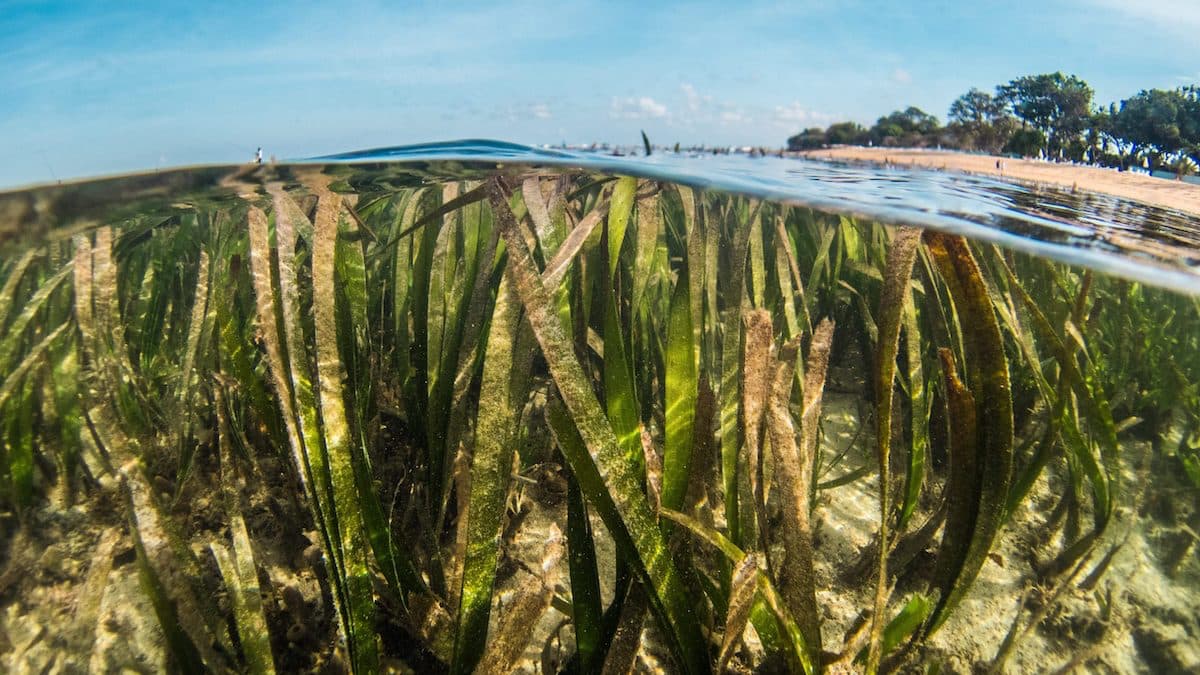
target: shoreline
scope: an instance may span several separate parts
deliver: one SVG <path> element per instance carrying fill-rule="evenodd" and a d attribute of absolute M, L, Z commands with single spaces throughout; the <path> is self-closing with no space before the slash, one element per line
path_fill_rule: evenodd
<path fill-rule="evenodd" d="M 789 153 L 793 156 L 812 160 L 862 162 L 877 165 L 909 166 L 988 176 L 1018 183 L 1049 185 L 1098 193 L 1177 211 L 1200 217 L 1200 185 L 1100 167 L 1056 163 L 991 155 L 980 155 L 948 150 L 838 146 L 832 148 Z"/>

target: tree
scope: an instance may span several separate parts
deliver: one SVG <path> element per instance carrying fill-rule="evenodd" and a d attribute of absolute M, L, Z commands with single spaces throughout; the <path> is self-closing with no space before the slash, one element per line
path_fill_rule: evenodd
<path fill-rule="evenodd" d="M 871 140 L 877 145 L 913 146 L 926 144 L 940 129 L 940 124 L 936 117 L 913 105 L 902 111 L 896 111 L 879 119 L 869 133 Z"/>
<path fill-rule="evenodd" d="M 826 143 L 831 145 L 840 144 L 863 144 L 867 139 L 867 130 L 860 124 L 853 122 L 842 122 L 830 126 L 826 131 Z"/>
<path fill-rule="evenodd" d="M 824 147 L 827 143 L 825 130 L 818 127 L 806 129 L 805 130 L 789 138 L 787 142 L 789 150 L 793 151 L 808 150 Z"/>
<path fill-rule="evenodd" d="M 949 112 L 949 121 L 966 125 L 971 124 L 979 125 L 992 122 L 996 119 L 1006 115 L 1005 102 L 977 88 L 971 88 L 968 92 L 962 95 L 952 103 Z"/>
<path fill-rule="evenodd" d="M 863 126 L 857 123 L 848 121 L 834 124 L 824 130 L 816 127 L 807 129 L 793 136 L 788 139 L 788 148 L 793 151 L 817 149 L 831 145 L 854 145 L 865 144 L 868 139 L 868 132 Z"/>
<path fill-rule="evenodd" d="M 1113 120 L 1113 126 L 1117 134 L 1132 147 L 1132 156 L 1144 151 L 1149 159 L 1151 170 L 1157 168 L 1164 159 L 1177 158 L 1193 148 L 1199 139 L 1195 138 L 1196 128 L 1193 111 L 1194 106 L 1184 89 L 1170 90 L 1147 89 L 1122 102 Z"/>
<path fill-rule="evenodd" d="M 1028 157 L 1037 155 L 1046 145 L 1046 136 L 1039 130 L 1026 127 L 1015 131 L 1010 137 L 1003 148 L 1004 152 Z"/>
<path fill-rule="evenodd" d="M 1020 77 L 996 88 L 996 96 L 975 88 L 958 97 L 949 108 L 949 125 L 943 128 L 936 117 L 914 106 L 882 116 L 869 130 L 854 122 L 838 122 L 827 129 L 809 128 L 787 139 L 790 150 L 801 150 L 836 145 L 926 146 L 936 144 L 962 148 L 1056 157 L 1122 167 L 1148 159 L 1152 169 L 1166 163 L 1187 169 L 1200 164 L 1200 85 L 1168 90 L 1149 89 L 1109 107 L 1092 109 L 1093 89 L 1077 76 L 1055 73 Z"/>
<path fill-rule="evenodd" d="M 1046 154 L 1050 156 L 1061 156 L 1064 146 L 1085 129 L 1091 114 L 1093 91 L 1087 83 L 1076 76 L 1056 73 L 1020 77 L 998 87 L 997 95 L 1011 110 L 1015 116 L 1044 134 L 1046 138 L 1045 147 Z"/>
<path fill-rule="evenodd" d="M 1185 146 L 1184 151 L 1191 159 L 1194 165 L 1200 165 L 1200 86 L 1192 85 L 1178 89 L 1179 93 L 1182 98 L 1180 113 L 1180 130 L 1182 139 Z"/>
<path fill-rule="evenodd" d="M 960 147 L 980 149 L 992 152 L 998 151 L 1005 143 L 1015 127 L 1014 119 L 1007 113 L 1005 102 L 977 88 L 973 88 L 953 102 L 949 111 L 949 118 L 956 138 Z"/>
<path fill-rule="evenodd" d="M 1100 161 L 1104 155 L 1108 142 L 1103 130 L 1108 123 L 1107 114 L 1102 109 L 1093 112 L 1089 119 L 1085 132 L 1086 160 L 1091 164 L 1103 163 Z"/>
<path fill-rule="evenodd" d="M 1124 166 L 1125 160 L 1125 150 L 1128 145 L 1116 130 L 1115 119 L 1118 113 L 1117 105 L 1113 102 L 1107 109 L 1099 108 L 1093 112 L 1087 132 L 1090 146 L 1093 146 L 1093 155 L 1089 161 L 1108 166 Z"/>

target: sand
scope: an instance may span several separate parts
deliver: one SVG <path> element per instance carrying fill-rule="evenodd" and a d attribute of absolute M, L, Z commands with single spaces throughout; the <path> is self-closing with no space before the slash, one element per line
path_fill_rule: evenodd
<path fill-rule="evenodd" d="M 883 163 L 887 161 L 899 165 L 909 165 L 1000 177 L 1007 180 L 1048 184 L 1102 193 L 1151 205 L 1173 209 L 1200 216 L 1200 185 L 1103 168 L 946 151 L 915 149 L 875 148 L 845 146 L 804 152 L 798 155 L 810 159 Z M 1002 169 L 997 169 L 997 161 L 1002 162 Z"/>

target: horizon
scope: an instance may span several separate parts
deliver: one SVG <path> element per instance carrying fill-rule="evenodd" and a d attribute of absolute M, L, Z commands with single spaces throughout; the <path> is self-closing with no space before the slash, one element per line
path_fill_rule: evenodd
<path fill-rule="evenodd" d="M 640 8 L 624 5 L 563 4 L 519 1 L 482 9 L 449 9 L 424 3 L 397 10 L 366 2 L 296 13 L 280 2 L 259 3 L 250 13 L 226 7 L 207 9 L 181 3 L 114 10 L 99 2 L 0 2 L 8 21 L 0 30 L 4 100 L 0 105 L 0 188 L 187 165 L 250 162 L 257 147 L 282 160 L 451 139 L 490 138 L 533 146 L 602 143 L 638 146 L 642 129 L 657 146 L 784 147 L 789 135 L 846 119 L 868 125 L 892 111 L 916 105 L 944 122 L 952 100 L 974 86 L 987 91 L 1020 75 L 1059 71 L 1077 75 L 1094 87 L 1096 105 L 1118 102 L 1142 90 L 1200 83 L 1200 46 L 1187 37 L 1200 29 L 1200 3 L 1172 0 L 1141 8 L 1112 0 L 1051 0 L 990 9 L 934 0 L 906 6 L 871 7 L 861 0 L 843 5 L 816 0 L 793 7 L 758 1 L 728 16 L 709 3 Z"/>

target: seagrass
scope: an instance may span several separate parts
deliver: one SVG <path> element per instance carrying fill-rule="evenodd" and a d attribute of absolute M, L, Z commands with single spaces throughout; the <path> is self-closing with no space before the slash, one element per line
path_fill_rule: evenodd
<path fill-rule="evenodd" d="M 450 673 L 540 667 L 573 672 L 862 669 L 884 671 L 945 662 L 943 636 L 977 619 L 965 610 L 997 585 L 977 583 L 990 559 L 1019 583 L 1048 583 L 1046 606 L 1021 605 L 996 666 L 1076 595 L 1110 613 L 1123 596 L 1105 582 L 1121 566 L 1122 519 L 1165 506 L 1131 503 L 1139 479 L 1123 455 L 1130 446 L 1189 481 L 1199 417 L 1197 301 L 935 231 L 888 227 L 862 219 L 645 177 L 605 176 L 558 168 L 468 167 L 384 177 L 380 166 L 267 166 L 238 175 L 236 195 L 201 201 L 184 194 L 164 211 L 113 220 L 0 262 L 0 525 L 30 537 L 48 508 L 116 509 L 96 532 L 85 593 L 106 592 L 129 556 L 163 641 L 167 668 L 246 672 L 326 668 L 365 673 L 393 666 Z M 878 530 L 858 552 L 845 550 L 845 494 L 879 506 Z M 1027 561 L 998 556 L 1016 533 L 1044 541 Z M 25 587 L 35 576 L 0 573 L 0 591 Z M 97 622 L 99 598 L 80 598 L 80 621 Z"/>

